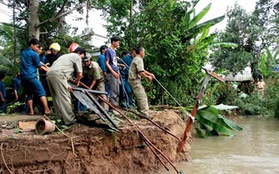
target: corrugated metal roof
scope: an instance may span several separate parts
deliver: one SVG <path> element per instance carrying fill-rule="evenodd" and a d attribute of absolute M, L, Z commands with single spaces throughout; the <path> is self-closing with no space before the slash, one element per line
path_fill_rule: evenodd
<path fill-rule="evenodd" d="M 234 76 L 233 73 L 231 73 L 225 77 L 225 80 L 228 81 L 252 81 L 254 80 L 252 76 L 251 69 L 250 67 L 246 67 L 244 70 L 238 73 Z"/>

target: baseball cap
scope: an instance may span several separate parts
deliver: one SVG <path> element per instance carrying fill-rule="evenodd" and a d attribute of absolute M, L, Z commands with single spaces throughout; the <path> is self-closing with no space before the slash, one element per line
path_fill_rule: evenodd
<path fill-rule="evenodd" d="M 91 58 L 87 56 L 85 58 L 84 56 L 83 62 L 90 60 L 91 60 Z"/>

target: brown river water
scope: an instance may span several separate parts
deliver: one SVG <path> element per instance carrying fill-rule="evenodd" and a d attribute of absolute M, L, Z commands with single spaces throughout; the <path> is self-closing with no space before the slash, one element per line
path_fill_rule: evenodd
<path fill-rule="evenodd" d="M 183 162 L 175 165 L 178 170 L 188 174 L 279 174 L 279 119 L 270 119 L 251 117 L 240 117 L 232 120 L 243 128 L 243 130 L 239 132 L 234 132 L 234 136 L 229 137 L 221 136 L 202 138 L 195 138 L 192 145 L 191 154 L 192 160 L 187 162 Z M 176 172 L 169 166 L 170 171 L 162 170 L 159 174 L 175 174 Z"/>

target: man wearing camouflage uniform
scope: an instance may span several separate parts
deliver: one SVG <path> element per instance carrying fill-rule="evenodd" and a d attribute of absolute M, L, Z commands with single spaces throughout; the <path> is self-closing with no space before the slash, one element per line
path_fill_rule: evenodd
<path fill-rule="evenodd" d="M 102 70 L 97 62 L 91 61 L 91 58 L 87 57 L 86 56 L 83 60 L 83 69 L 84 77 L 83 77 L 86 82 L 86 86 L 87 84 L 90 89 L 98 90 L 99 91 L 106 92 L 105 89 L 105 81 L 104 74 Z M 102 103 L 102 105 L 107 112 L 108 110 L 108 105 L 104 103 Z M 106 94 L 102 94 L 104 95 L 100 95 L 106 100 L 107 100 L 107 98 Z"/>
<path fill-rule="evenodd" d="M 155 78 L 154 74 L 151 73 L 145 70 L 144 71 L 144 66 L 143 59 L 145 55 L 145 51 L 143 47 L 139 47 L 134 51 L 136 51 L 136 55 L 133 60 L 130 67 L 129 72 L 128 81 L 131 87 L 135 97 L 137 106 L 140 112 L 142 112 L 145 116 L 150 117 L 149 115 L 149 111 L 148 100 L 145 90 L 141 83 L 141 78 L 145 78 L 150 82 Z"/>

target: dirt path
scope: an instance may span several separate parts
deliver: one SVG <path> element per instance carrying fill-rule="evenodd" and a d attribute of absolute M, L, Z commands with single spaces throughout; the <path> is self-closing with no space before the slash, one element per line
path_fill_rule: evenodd
<path fill-rule="evenodd" d="M 16 121 L 31 120 L 36 120 L 44 117 L 41 115 L 31 115 L 33 116 L 27 115 L 0 115 L 0 122 L 11 121 Z"/>

